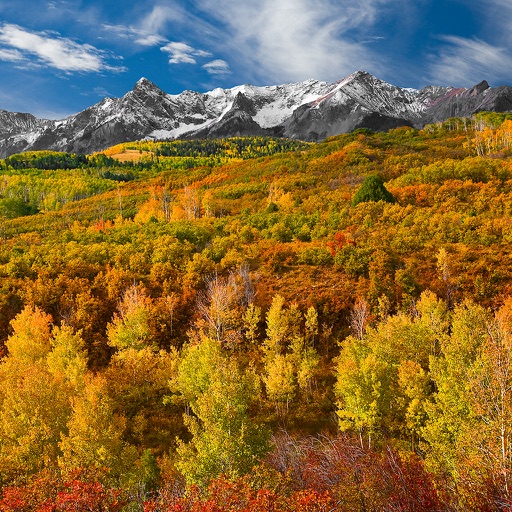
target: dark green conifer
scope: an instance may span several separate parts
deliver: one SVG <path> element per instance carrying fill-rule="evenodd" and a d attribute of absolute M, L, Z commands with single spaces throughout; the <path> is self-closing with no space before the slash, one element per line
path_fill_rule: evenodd
<path fill-rule="evenodd" d="M 393 203 L 395 202 L 393 195 L 387 190 L 381 177 L 377 175 L 371 175 L 366 177 L 361 186 L 352 199 L 352 205 L 355 206 L 361 202 L 382 201 Z"/>

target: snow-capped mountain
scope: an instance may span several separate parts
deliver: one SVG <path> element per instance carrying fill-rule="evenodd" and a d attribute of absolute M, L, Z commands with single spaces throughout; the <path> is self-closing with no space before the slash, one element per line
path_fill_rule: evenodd
<path fill-rule="evenodd" d="M 206 93 L 185 91 L 178 95 L 167 94 L 145 78 L 140 79 L 132 90 L 120 98 L 107 98 L 77 114 L 61 120 L 38 119 L 29 114 L 12 113 L 0 110 L 0 156 L 4 157 L 16 152 L 28 150 L 49 149 L 80 153 L 90 153 L 121 142 L 146 138 L 159 139 L 220 137 L 239 135 L 274 135 L 313 141 L 362 127 L 380 130 L 406 125 L 418 127 L 455 116 L 468 116 L 480 110 L 512 111 L 512 88 L 505 86 L 491 89 L 485 80 L 471 89 L 433 86 L 419 90 L 396 87 L 362 71 L 358 71 L 334 83 L 313 80 L 276 86 L 260 87 L 244 85 L 228 89 L 218 88 Z"/>

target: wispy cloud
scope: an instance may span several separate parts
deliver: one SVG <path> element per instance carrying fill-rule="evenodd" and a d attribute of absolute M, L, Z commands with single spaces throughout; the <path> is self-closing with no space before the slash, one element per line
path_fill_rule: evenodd
<path fill-rule="evenodd" d="M 332 79 L 338 78 L 357 69 L 365 69 L 378 73 L 382 66 L 375 54 L 375 47 L 369 48 L 363 42 L 381 35 L 372 32 L 372 27 L 381 15 L 381 8 L 393 2 L 389 0 L 363 0 L 359 2 L 348 0 L 262 0 L 258 2 L 241 2 L 237 0 L 199 0 L 195 3 L 210 16 L 216 19 L 226 33 L 224 39 L 217 37 L 223 46 L 224 53 L 237 55 L 237 62 L 245 62 L 246 67 L 252 67 L 254 76 L 267 80 L 299 80 L 309 77 Z"/>
<path fill-rule="evenodd" d="M 509 58 L 509 51 L 506 47 L 492 45 L 479 39 L 449 36 L 441 38 L 446 44 L 437 55 L 431 55 L 430 76 L 431 83 L 440 83 L 448 85 L 472 85 L 484 79 L 490 80 L 497 79 L 501 76 L 511 75 L 512 71 L 512 64 Z"/>
<path fill-rule="evenodd" d="M 478 20 L 477 28 L 472 35 L 462 37 L 451 34 L 445 35 L 438 38 L 441 43 L 435 52 L 431 53 L 428 65 L 428 80 L 438 83 L 469 86 L 485 79 L 498 85 L 509 83 L 512 72 L 512 63 L 510 59 L 510 53 L 512 49 L 512 34 L 510 27 L 512 20 L 512 3 L 508 0 L 489 0 L 485 3 L 478 0 L 458 0 L 463 7 L 470 9 Z"/>
<path fill-rule="evenodd" d="M 174 65 L 182 64 L 199 65 L 209 74 L 218 78 L 226 76 L 230 74 L 229 64 L 224 60 L 218 58 L 204 64 L 206 59 L 214 58 L 214 53 L 201 48 L 202 44 L 214 47 L 216 41 L 222 39 L 222 30 L 176 3 L 170 1 L 166 3 L 157 3 L 133 24 L 125 25 L 120 25 L 105 23 L 101 25 L 103 32 L 102 36 L 108 39 L 115 39 L 132 45 L 132 51 L 144 51 L 148 48 L 158 46 L 163 53 L 167 54 L 169 64 Z M 171 31 L 174 35 L 173 39 L 168 38 Z"/>
<path fill-rule="evenodd" d="M 172 8 L 169 6 L 156 4 L 142 19 L 140 25 L 140 30 L 145 33 L 149 34 L 160 35 L 165 29 L 170 22 L 183 22 L 183 14 L 180 8 Z"/>
<path fill-rule="evenodd" d="M 216 59 L 203 65 L 202 68 L 206 70 L 210 75 L 217 76 L 225 76 L 231 74 L 229 64 L 225 61 L 221 59 Z"/>
<path fill-rule="evenodd" d="M 184 23 L 184 19 L 183 12 L 178 8 L 171 8 L 166 5 L 155 5 L 152 9 L 143 16 L 139 18 L 137 23 L 128 25 L 118 25 L 107 23 L 101 24 L 105 33 L 113 35 L 117 38 L 125 39 L 137 45 L 148 47 L 163 45 L 169 41 L 165 35 L 166 30 L 169 23 L 179 24 Z"/>
<path fill-rule="evenodd" d="M 116 25 L 105 23 L 102 26 L 103 32 L 108 34 L 109 36 L 113 36 L 118 40 L 126 40 L 141 46 L 146 47 L 158 46 L 167 42 L 167 40 L 164 36 L 151 32 L 146 31 L 140 28 L 132 26 Z"/>
<path fill-rule="evenodd" d="M 29 65 L 45 65 L 66 73 L 81 72 L 124 71 L 123 67 L 108 65 L 106 53 L 88 44 L 80 44 L 68 38 L 62 37 L 54 32 L 33 32 L 17 25 L 4 23 L 0 28 L 0 59 L 20 62 Z"/>
<path fill-rule="evenodd" d="M 24 56 L 23 55 L 20 51 L 2 48 L 0 48 L 0 61 L 4 61 L 19 62 L 24 60 Z"/>
<path fill-rule="evenodd" d="M 160 49 L 160 50 L 169 54 L 169 64 L 196 64 L 197 62 L 196 57 L 211 57 L 210 53 L 202 50 L 196 49 L 183 42 L 170 42 Z"/>
<path fill-rule="evenodd" d="M 99 86 L 95 87 L 91 90 L 84 91 L 80 94 L 83 96 L 91 96 L 104 98 L 105 97 L 111 97 L 114 95 L 113 94 L 103 87 Z"/>

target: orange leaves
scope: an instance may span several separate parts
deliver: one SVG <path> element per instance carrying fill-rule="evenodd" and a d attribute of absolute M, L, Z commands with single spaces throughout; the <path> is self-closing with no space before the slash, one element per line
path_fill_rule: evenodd
<path fill-rule="evenodd" d="M 499 127 L 493 127 L 488 125 L 484 126 L 480 129 L 475 130 L 475 135 L 470 144 L 475 148 L 476 153 L 480 156 L 496 154 L 497 153 L 504 150 L 508 150 L 512 145 L 512 120 L 505 120 Z"/>
<path fill-rule="evenodd" d="M 402 205 L 406 204 L 410 204 L 421 207 L 431 206 L 433 199 L 433 195 L 436 188 L 432 185 L 428 184 L 419 184 L 417 185 L 413 185 L 398 187 L 389 186 L 390 191 L 396 199 L 398 203 Z"/>
<path fill-rule="evenodd" d="M 299 490 L 288 494 L 271 489 L 263 488 L 258 489 L 245 477 L 232 482 L 223 476 L 211 482 L 206 493 L 200 494 L 198 487 L 193 487 L 184 495 L 176 493 L 158 499 L 148 500 L 145 504 L 144 512 L 299 512 L 326 512 L 334 510 L 336 503 L 328 491 L 318 492 L 312 489 Z"/>
<path fill-rule="evenodd" d="M 344 232 L 336 232 L 332 241 L 328 241 L 326 244 L 330 252 L 333 257 L 344 247 L 348 245 L 355 245 L 354 236 L 352 232 L 348 231 Z"/>
<path fill-rule="evenodd" d="M 127 503 L 120 490 L 106 487 L 98 482 L 75 479 L 62 483 L 57 480 L 49 474 L 42 474 L 27 484 L 4 488 L 0 504 L 0 511 L 5 512 L 66 512 L 72 510 L 76 512 L 98 512 L 102 511 L 117 512 Z"/>

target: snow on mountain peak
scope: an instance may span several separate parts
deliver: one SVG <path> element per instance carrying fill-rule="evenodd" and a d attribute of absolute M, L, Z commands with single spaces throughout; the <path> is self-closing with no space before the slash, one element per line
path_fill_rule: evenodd
<path fill-rule="evenodd" d="M 0 111 L 0 155 L 9 155 L 16 151 L 46 148 L 77 152 L 97 151 L 119 142 L 155 137 L 162 138 L 228 136 L 235 135 L 279 135 L 307 140 L 318 140 L 361 127 L 383 130 L 405 124 L 420 127 L 424 124 L 456 115 L 469 115 L 481 108 L 502 110 L 512 103 L 512 89 L 507 87 L 491 89 L 485 81 L 471 89 L 459 89 L 431 86 L 419 90 L 394 86 L 364 71 L 359 70 L 333 83 L 310 79 L 300 82 L 268 86 L 240 85 L 229 89 L 217 88 L 207 92 L 184 91 L 176 95 L 167 94 L 145 77 L 139 79 L 133 89 L 120 98 L 107 98 L 79 113 L 59 121 L 44 121 L 29 115 L 15 114 Z"/>
<path fill-rule="evenodd" d="M 146 78 L 142 76 L 136 83 L 133 89 L 133 91 L 153 91 L 160 92 L 161 90 L 152 82 Z"/>

